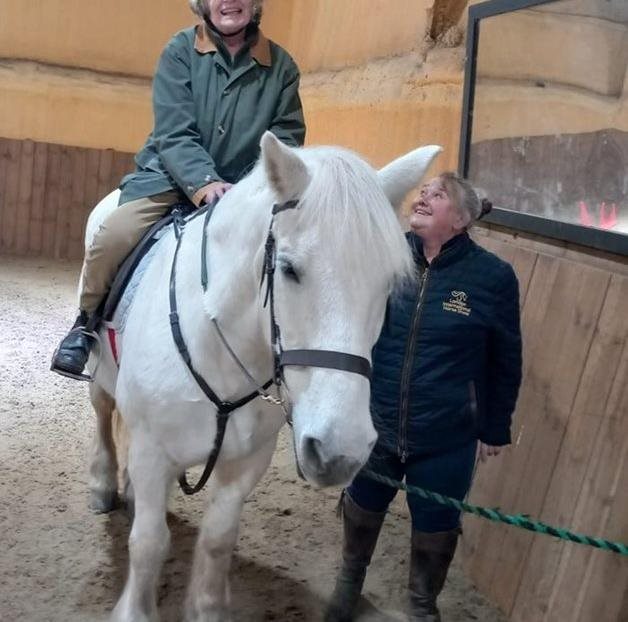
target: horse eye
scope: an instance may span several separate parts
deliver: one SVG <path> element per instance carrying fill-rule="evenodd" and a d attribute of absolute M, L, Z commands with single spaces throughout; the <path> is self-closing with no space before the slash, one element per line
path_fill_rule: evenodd
<path fill-rule="evenodd" d="M 289 279 L 297 283 L 301 282 L 300 281 L 299 276 L 295 270 L 292 264 L 288 262 L 281 262 L 281 273 Z"/>

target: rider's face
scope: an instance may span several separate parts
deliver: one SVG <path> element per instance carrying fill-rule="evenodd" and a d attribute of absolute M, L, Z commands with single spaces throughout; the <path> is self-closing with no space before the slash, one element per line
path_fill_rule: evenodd
<path fill-rule="evenodd" d="M 220 32 L 227 35 L 237 33 L 249 24 L 252 18 L 253 12 L 253 0 L 208 0 L 208 5 L 210 17 L 212 22 Z"/>

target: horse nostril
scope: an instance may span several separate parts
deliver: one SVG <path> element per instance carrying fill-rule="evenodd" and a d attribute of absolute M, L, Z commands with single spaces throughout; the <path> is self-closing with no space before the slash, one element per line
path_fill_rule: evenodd
<path fill-rule="evenodd" d="M 321 441 L 312 437 L 306 437 L 304 441 L 304 457 L 314 467 L 317 472 L 322 472 L 325 468 L 326 461 L 324 457 L 323 449 L 323 445 Z"/>
<path fill-rule="evenodd" d="M 368 447 L 369 456 L 371 453 L 376 443 L 377 439 L 377 436 L 373 441 L 369 442 Z"/>
<path fill-rule="evenodd" d="M 362 466 L 362 461 L 352 456 L 330 453 L 329 447 L 320 440 L 313 437 L 305 437 L 302 442 L 301 461 L 305 474 L 314 479 L 318 485 L 329 486 L 341 484 L 345 485 L 349 483 Z"/>

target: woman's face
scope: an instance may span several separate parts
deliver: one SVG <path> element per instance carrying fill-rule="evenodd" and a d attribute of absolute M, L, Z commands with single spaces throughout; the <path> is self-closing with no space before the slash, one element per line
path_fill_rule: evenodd
<path fill-rule="evenodd" d="M 466 225 L 465 220 L 453 201 L 448 195 L 442 183 L 441 179 L 437 177 L 431 180 L 422 187 L 412 203 L 412 213 L 408 222 L 415 233 L 428 242 L 436 242 L 442 244 L 462 231 Z"/>
<path fill-rule="evenodd" d="M 236 33 L 241 30 L 249 24 L 253 15 L 253 0 L 207 0 L 207 4 L 211 21 L 221 33 L 227 35 Z"/>

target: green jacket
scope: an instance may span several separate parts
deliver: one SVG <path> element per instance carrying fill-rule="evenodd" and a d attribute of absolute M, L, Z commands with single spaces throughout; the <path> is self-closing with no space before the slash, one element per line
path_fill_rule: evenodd
<path fill-rule="evenodd" d="M 178 188 L 190 199 L 198 190 L 212 181 L 236 182 L 252 168 L 259 155 L 259 142 L 265 130 L 270 130 L 282 141 L 291 146 L 302 146 L 305 136 L 305 125 L 298 91 L 299 79 L 298 67 L 286 51 L 264 37 L 261 32 L 254 33 L 253 45 L 244 49 L 232 60 L 218 40 L 218 48 L 203 25 L 179 31 L 169 42 L 162 53 L 154 79 L 153 90 L 154 127 L 144 146 L 135 158 L 136 170 L 122 179 L 120 203 Z"/>

